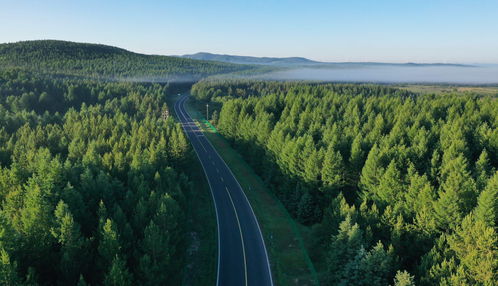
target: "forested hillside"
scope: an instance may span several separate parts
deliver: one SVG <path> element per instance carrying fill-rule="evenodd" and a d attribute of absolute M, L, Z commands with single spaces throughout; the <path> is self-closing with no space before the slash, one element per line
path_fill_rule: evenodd
<path fill-rule="evenodd" d="M 194 81 L 210 75 L 249 70 L 251 66 L 209 61 L 203 61 L 184 58 L 152 55 L 146 55 L 135 53 L 119 48 L 102 45 L 50 40 L 41 40 L 39 41 L 29 41 L 13 43 L 0 44 L 0 69 L 18 68 L 52 76 L 71 76 L 81 78 L 86 78 L 110 80 L 151 81 L 163 82 L 170 81 Z"/>
<path fill-rule="evenodd" d="M 457 285 L 496 285 L 498 269 L 498 103 L 495 98 L 466 95 L 422 95 L 383 86 L 361 85 L 260 82 L 205 82 L 196 83 L 191 92 L 199 100 L 208 101 L 221 112 L 214 112 L 212 120 L 222 134 L 230 140 L 282 201 L 295 218 L 313 229 L 312 259 L 320 271 L 323 285 Z"/>
<path fill-rule="evenodd" d="M 185 172 L 192 162 L 188 143 L 179 124 L 170 119 L 163 120 L 161 116 L 166 107 L 165 98 L 171 87 L 167 85 L 124 83 L 98 83 L 90 81 L 77 81 L 41 79 L 29 73 L 18 71 L 0 72 L 0 285 L 179 285 L 183 270 L 185 250 L 185 217 L 186 201 L 192 185 Z"/>

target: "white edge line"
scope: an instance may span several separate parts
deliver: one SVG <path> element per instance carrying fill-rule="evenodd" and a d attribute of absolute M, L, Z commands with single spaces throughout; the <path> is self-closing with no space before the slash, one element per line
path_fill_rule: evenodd
<path fill-rule="evenodd" d="M 216 285 L 219 286 L 220 265 L 221 253 L 221 246 L 220 242 L 221 238 L 220 233 L 219 218 L 218 211 L 218 207 L 215 200 L 213 190 L 209 180 L 208 177 L 206 170 L 198 154 L 196 149 L 194 147 L 192 142 L 191 141 L 192 148 L 196 154 L 201 165 L 210 189 L 210 191 L 215 209 L 217 225 L 218 238 L 217 236 L 218 244 L 217 274 Z M 179 99 L 174 105 L 174 109 L 179 117 L 181 112 L 177 112 L 177 104 L 183 99 Z M 188 138 L 189 137 L 187 133 L 186 129 L 183 123 L 180 118 L 180 123 L 186 134 Z"/>
<path fill-rule="evenodd" d="M 214 151 L 218 156 L 227 168 L 237 183 L 240 189 L 241 189 L 246 201 L 250 208 L 259 230 L 260 236 L 263 243 L 264 250 L 267 262 L 267 265 L 270 278 L 271 285 L 273 286 L 273 279 L 267 251 L 266 246 L 259 223 L 251 205 L 243 189 L 238 181 L 236 177 L 228 166 L 224 160 L 218 153 L 214 147 L 209 140 L 205 137 L 204 137 L 209 144 L 210 144 Z M 188 100 L 188 95 L 187 98 L 185 101 Z M 185 112 L 188 114 L 188 111 Z"/>
<path fill-rule="evenodd" d="M 247 265 L 247 260 L 246 258 L 245 245 L 242 230 L 240 222 L 236 208 L 232 198 L 230 192 L 226 186 L 225 187 L 225 188 L 231 202 L 233 209 L 235 213 L 236 219 L 239 227 L 239 231 L 242 243 L 242 247 L 244 259 L 245 277 L 245 285 L 247 286 L 248 284 Z"/>

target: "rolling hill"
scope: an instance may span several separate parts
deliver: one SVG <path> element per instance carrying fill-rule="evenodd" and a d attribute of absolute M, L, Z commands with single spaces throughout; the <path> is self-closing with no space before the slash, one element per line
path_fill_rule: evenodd
<path fill-rule="evenodd" d="M 394 63 L 372 62 L 324 62 L 316 61 L 301 57 L 286 57 L 282 58 L 270 57 L 262 57 L 244 56 L 217 54 L 201 52 L 199 53 L 180 56 L 182 58 L 194 59 L 199 60 L 215 61 L 228 63 L 252 65 L 264 65 L 280 67 L 313 67 L 336 68 L 349 68 L 347 67 L 356 68 L 362 66 L 405 66 L 409 67 L 418 66 L 457 66 L 462 67 L 471 66 L 467 65 L 448 63 Z"/>
<path fill-rule="evenodd" d="M 230 63 L 239 64 L 262 65 L 284 66 L 303 65 L 311 65 L 322 64 L 322 63 L 310 60 L 305 58 L 299 57 L 287 57 L 285 58 L 267 57 L 237 56 L 233 55 L 224 55 L 201 52 L 194 54 L 180 56 L 183 58 L 214 61 Z"/>
<path fill-rule="evenodd" d="M 196 80 L 211 75 L 250 70 L 254 67 L 234 64 L 157 55 L 147 55 L 136 53 L 119 48 L 105 45 L 52 40 L 37 40 L 0 44 L 0 69 L 7 69 L 16 68 L 53 76 L 67 76 L 111 80 L 152 81 L 185 81 Z"/>

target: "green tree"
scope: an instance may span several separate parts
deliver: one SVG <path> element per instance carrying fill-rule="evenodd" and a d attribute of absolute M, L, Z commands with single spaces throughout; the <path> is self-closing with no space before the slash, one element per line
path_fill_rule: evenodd
<path fill-rule="evenodd" d="M 363 167 L 360 180 L 360 186 L 364 192 L 369 193 L 374 193 L 379 184 L 381 176 L 384 172 L 380 160 L 380 151 L 376 144 L 370 150 L 368 154 L 367 159 Z"/>
<path fill-rule="evenodd" d="M 411 213 L 411 217 L 415 216 L 415 223 L 422 231 L 431 232 L 436 229 L 436 224 L 433 204 L 436 198 L 435 192 L 426 175 L 421 176 L 417 174 L 414 168 L 410 166 L 408 173 L 409 185 L 405 197 L 406 204 L 405 209 L 406 212 Z"/>
<path fill-rule="evenodd" d="M 322 168 L 322 164 L 320 156 L 318 151 L 311 151 L 309 155 L 305 160 L 304 167 L 304 177 L 306 182 L 313 184 L 317 184 L 319 179 L 320 179 L 320 173 Z"/>
<path fill-rule="evenodd" d="M 335 188 L 343 186 L 345 179 L 344 175 L 346 170 L 344 164 L 342 156 L 339 152 L 334 150 L 331 144 L 325 154 L 323 165 L 321 173 L 321 177 L 324 185 L 330 188 Z"/>
<path fill-rule="evenodd" d="M 105 264 L 103 265 L 110 265 L 119 253 L 120 249 L 120 246 L 117 229 L 115 225 L 111 219 L 107 219 L 100 232 L 100 240 L 98 248 L 98 251 L 103 260 Z"/>
<path fill-rule="evenodd" d="M 397 271 L 394 281 L 394 286 L 415 286 L 415 281 L 414 276 L 410 275 L 410 273 L 406 271 Z"/>
<path fill-rule="evenodd" d="M 299 221 L 305 224 L 309 224 L 317 220 L 317 208 L 314 202 L 314 200 L 312 196 L 309 192 L 305 192 L 301 197 L 299 201 L 298 206 L 297 213 Z"/>
<path fill-rule="evenodd" d="M 335 284 L 340 282 L 344 277 L 344 266 L 352 259 L 356 256 L 358 252 L 363 246 L 365 244 L 362 231 L 357 223 L 353 223 L 351 216 L 347 216 L 345 220 L 339 224 L 339 231 L 337 235 L 333 236 L 331 242 L 327 260 L 328 270 L 328 283 Z"/>
<path fill-rule="evenodd" d="M 381 202 L 389 204 L 393 204 L 398 201 L 399 198 L 403 196 L 403 192 L 404 184 L 401 177 L 400 171 L 398 169 L 397 164 L 394 159 L 389 165 L 380 180 L 375 192 L 376 196 Z"/>
<path fill-rule="evenodd" d="M 492 175 L 492 168 L 489 160 L 489 156 L 486 150 L 483 150 L 477 161 L 475 165 L 476 181 L 477 189 L 481 191 L 485 187 L 487 182 Z"/>
<path fill-rule="evenodd" d="M 472 215 L 468 215 L 463 221 L 461 226 L 458 227 L 453 235 L 448 238 L 448 242 L 450 247 L 456 254 L 464 269 L 465 277 L 471 284 L 486 285 L 492 285 L 498 281 L 498 237 L 496 232 L 493 228 L 486 226 L 484 222 L 478 220 L 476 221 Z"/>
<path fill-rule="evenodd" d="M 11 261 L 9 254 L 2 248 L 0 248 L 0 285 L 5 286 L 12 286 L 19 285 L 20 280 L 17 273 L 17 267 L 16 263 Z"/>
<path fill-rule="evenodd" d="M 349 159 L 350 171 L 351 171 L 348 182 L 353 185 L 356 185 L 359 179 L 364 162 L 364 157 L 365 155 L 362 146 L 363 141 L 362 138 L 362 134 L 357 134 L 352 143 L 350 153 L 351 154 Z"/>
<path fill-rule="evenodd" d="M 458 156 L 457 158 L 449 162 L 442 172 L 442 183 L 438 201 L 435 204 L 435 211 L 440 227 L 445 228 L 449 227 L 454 229 L 458 225 L 460 224 L 464 216 L 475 206 L 476 192 L 474 181 L 467 170 L 467 164 L 463 156 Z"/>
<path fill-rule="evenodd" d="M 480 195 L 478 199 L 478 204 L 475 211 L 476 219 L 484 222 L 487 226 L 494 227 L 498 227 L 498 172 L 496 172 L 494 176 L 489 180 L 486 187 Z"/>
<path fill-rule="evenodd" d="M 144 238 L 142 242 L 142 249 L 144 254 L 140 261 L 140 268 L 143 281 L 142 281 L 144 285 L 166 285 L 170 274 L 168 270 L 171 256 L 174 251 L 171 247 L 169 233 L 165 230 L 161 230 L 152 220 L 144 231 Z"/>
<path fill-rule="evenodd" d="M 55 226 L 51 230 L 52 235 L 56 238 L 62 249 L 60 262 L 61 282 L 63 284 L 75 284 L 78 280 L 80 273 L 83 269 L 81 267 L 85 265 L 84 242 L 80 232 L 79 227 L 75 222 L 71 213 L 67 205 L 62 201 L 60 201 L 55 211 Z"/>
<path fill-rule="evenodd" d="M 129 272 L 126 265 L 125 261 L 120 258 L 117 254 L 113 260 L 110 268 L 104 279 L 104 286 L 124 286 L 133 285 L 133 277 Z"/>

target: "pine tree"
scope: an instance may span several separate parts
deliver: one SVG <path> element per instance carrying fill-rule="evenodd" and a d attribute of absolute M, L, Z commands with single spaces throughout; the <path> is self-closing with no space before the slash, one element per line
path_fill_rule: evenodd
<path fill-rule="evenodd" d="M 100 232 L 100 240 L 98 248 L 98 251 L 105 265 L 110 265 L 116 258 L 120 250 L 120 246 L 117 229 L 114 223 L 109 219 L 107 219 Z"/>
<path fill-rule="evenodd" d="M 62 201 L 60 201 L 55 211 L 55 226 L 51 230 L 52 235 L 56 238 L 61 247 L 61 253 L 60 268 L 62 284 L 75 284 L 78 279 L 78 276 L 83 269 L 80 268 L 85 264 L 85 255 L 83 251 L 84 241 L 81 236 L 79 226 L 75 223 L 72 215 L 67 205 Z"/>
<path fill-rule="evenodd" d="M 403 196 L 403 183 L 400 172 L 398 169 L 397 164 L 394 159 L 392 160 L 380 180 L 379 184 L 375 193 L 377 199 L 386 204 L 393 204 L 398 201 L 399 198 Z"/>
<path fill-rule="evenodd" d="M 216 110 L 214 110 L 211 117 L 211 120 L 210 120 L 213 125 L 216 126 L 218 123 L 219 118 L 218 111 Z"/>
<path fill-rule="evenodd" d="M 454 228 L 460 224 L 465 214 L 469 212 L 475 205 L 476 195 L 476 190 L 474 181 L 467 170 L 467 164 L 463 156 L 458 156 L 457 158 L 449 162 L 442 171 L 442 183 L 439 198 L 435 205 L 435 209 L 440 228 Z"/>
<path fill-rule="evenodd" d="M 360 186 L 363 192 L 368 194 L 375 192 L 380 182 L 380 178 L 384 172 L 380 160 L 380 151 L 376 144 L 374 145 L 368 154 L 367 159 L 363 167 L 361 174 L 360 182 Z"/>
<path fill-rule="evenodd" d="M 16 263 L 11 261 L 9 254 L 7 253 L 5 249 L 1 248 L 0 249 L 0 285 L 3 286 L 14 286 L 19 285 L 20 280 L 17 273 L 17 267 Z"/>
<path fill-rule="evenodd" d="M 167 280 L 169 276 L 168 270 L 171 256 L 175 249 L 171 249 L 169 233 L 165 230 L 160 229 L 152 220 L 144 231 L 144 238 L 141 244 L 144 255 L 140 260 L 140 264 L 139 268 L 141 272 L 142 282 L 145 285 L 162 285 L 167 284 Z"/>
<path fill-rule="evenodd" d="M 132 276 L 127 269 L 125 261 L 120 258 L 117 254 L 112 261 L 111 267 L 110 267 L 109 271 L 105 277 L 104 282 L 104 286 L 124 286 L 133 285 L 133 281 Z"/>
<path fill-rule="evenodd" d="M 316 221 L 318 218 L 316 214 L 316 208 L 317 208 L 316 204 L 315 204 L 312 196 L 309 192 L 305 192 L 301 197 L 301 198 L 298 204 L 298 208 L 297 213 L 299 221 L 305 224 L 309 224 Z"/>
<path fill-rule="evenodd" d="M 86 286 L 88 285 L 85 280 L 83 276 L 84 275 L 80 275 L 79 280 L 77 286 Z"/>
<path fill-rule="evenodd" d="M 415 224 L 422 230 L 426 232 L 433 232 L 436 228 L 436 224 L 433 203 L 436 197 L 434 190 L 426 175 L 421 176 L 417 174 L 414 168 L 410 167 L 408 172 L 409 184 L 405 197 L 405 211 L 411 214 L 411 217 L 415 216 Z"/>
<path fill-rule="evenodd" d="M 50 234 L 50 230 L 52 219 L 52 208 L 48 200 L 43 194 L 41 190 L 37 184 L 30 180 L 27 186 L 26 195 L 24 205 L 20 212 L 20 230 L 18 230 L 21 235 L 20 240 L 21 250 L 21 254 L 25 259 L 29 259 L 30 263 L 29 265 L 40 271 L 47 271 L 51 268 L 50 261 L 51 246 L 53 242 L 53 238 Z"/>
<path fill-rule="evenodd" d="M 304 170 L 304 175 L 305 181 L 312 184 L 316 184 L 319 180 L 320 172 L 322 168 L 322 164 L 319 155 L 318 151 L 313 150 L 315 151 L 310 152 L 310 154 L 306 160 L 305 159 Z"/>
<path fill-rule="evenodd" d="M 343 186 L 345 182 L 345 168 L 343 159 L 341 155 L 337 150 L 336 152 L 331 144 L 325 154 L 323 165 L 321 172 L 321 177 L 324 185 L 331 188 L 335 188 Z"/>
<path fill-rule="evenodd" d="M 364 157 L 365 155 L 362 146 L 363 141 L 362 138 L 363 134 L 357 134 L 352 143 L 351 148 L 349 163 L 350 173 L 348 181 L 351 185 L 356 185 L 359 179 L 364 162 Z"/>
<path fill-rule="evenodd" d="M 340 225 L 338 234 L 332 237 L 332 241 L 330 245 L 330 249 L 328 255 L 328 282 L 331 284 L 337 284 L 344 276 L 343 272 L 345 264 L 356 256 L 358 252 L 364 245 L 363 231 L 359 227 L 358 223 L 353 223 L 351 216 L 347 216 L 345 220 Z"/>
<path fill-rule="evenodd" d="M 489 161 L 489 156 L 486 150 L 483 150 L 477 161 L 475 165 L 475 174 L 477 189 L 482 191 L 485 187 L 487 182 L 492 175 L 492 168 Z"/>
<path fill-rule="evenodd" d="M 486 226 L 484 222 L 479 220 L 476 221 L 472 215 L 468 215 L 463 221 L 461 226 L 458 227 L 453 235 L 448 238 L 448 242 L 451 248 L 455 253 L 464 268 L 465 278 L 474 284 L 483 285 L 493 285 L 498 279 L 498 236 L 496 232 L 493 228 Z"/>
<path fill-rule="evenodd" d="M 415 281 L 414 276 L 410 275 L 410 273 L 406 271 L 397 271 L 394 281 L 394 286 L 415 286 Z"/>
<path fill-rule="evenodd" d="M 489 179 L 486 187 L 480 195 L 478 199 L 478 204 L 475 210 L 476 219 L 483 222 L 490 227 L 498 227 L 498 170 L 494 176 Z"/>

